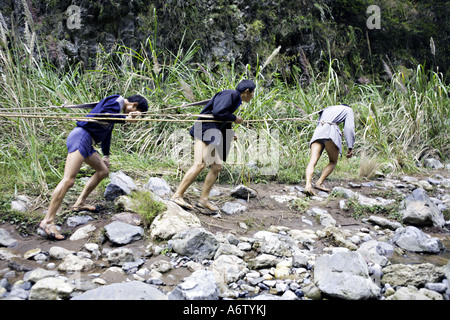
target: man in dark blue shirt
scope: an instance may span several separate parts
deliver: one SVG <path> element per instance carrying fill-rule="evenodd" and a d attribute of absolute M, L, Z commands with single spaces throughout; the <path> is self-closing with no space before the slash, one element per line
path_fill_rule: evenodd
<path fill-rule="evenodd" d="M 231 145 L 231 141 L 236 138 L 235 134 L 231 129 L 231 123 L 239 124 L 243 122 L 242 118 L 233 114 L 236 111 L 243 101 L 248 103 L 253 97 L 256 86 L 254 82 L 250 80 L 243 80 L 238 85 L 235 90 L 225 90 L 218 93 L 211 99 L 201 112 L 201 114 L 214 116 L 215 122 L 204 122 L 196 121 L 189 133 L 194 137 L 194 164 L 187 172 L 171 200 L 186 209 L 193 209 L 193 206 L 186 202 L 183 198 L 184 193 L 200 173 L 207 165 L 211 165 L 210 170 L 206 176 L 201 196 L 196 206 L 206 209 L 213 212 L 218 212 L 219 209 L 208 201 L 209 194 L 214 183 L 223 167 L 223 161 L 225 161 Z M 198 120 L 206 120 L 206 118 L 199 117 Z"/>
<path fill-rule="evenodd" d="M 148 111 L 148 103 L 144 97 L 137 95 L 132 96 L 126 99 L 119 95 L 113 95 L 104 99 L 97 104 L 85 118 L 93 118 L 93 121 L 77 121 L 77 127 L 72 130 L 67 139 L 68 156 L 67 156 L 63 178 L 53 192 L 51 201 L 46 215 L 39 225 L 39 226 L 48 236 L 57 240 L 63 240 L 64 238 L 57 229 L 54 223 L 55 216 L 68 190 L 73 186 L 76 177 L 84 161 L 95 170 L 95 174 L 87 181 L 83 190 L 72 209 L 75 211 L 87 210 L 88 211 L 95 211 L 95 207 L 86 204 L 86 200 L 89 195 L 109 173 L 109 161 L 111 138 L 112 131 L 115 123 L 122 123 L 126 121 L 131 121 L 143 112 Z M 103 154 L 103 160 L 92 146 L 100 143 Z M 108 118 L 112 120 L 107 120 L 95 121 L 95 117 Z"/>

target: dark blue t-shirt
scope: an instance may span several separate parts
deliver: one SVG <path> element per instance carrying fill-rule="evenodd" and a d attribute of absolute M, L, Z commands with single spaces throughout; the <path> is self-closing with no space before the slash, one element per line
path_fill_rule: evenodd
<path fill-rule="evenodd" d="M 211 114 L 214 116 L 214 120 L 223 121 L 225 123 L 209 122 L 196 123 L 190 130 L 191 137 L 192 136 L 199 139 L 208 144 L 212 143 L 216 140 L 214 136 L 209 135 L 205 135 L 205 132 L 210 129 L 219 129 L 224 135 L 227 129 L 231 129 L 231 124 L 225 122 L 234 122 L 237 117 L 233 114 L 242 103 L 241 96 L 239 92 L 235 90 L 225 90 L 216 94 L 208 103 L 200 113 L 201 114 Z M 203 120 L 200 116 L 197 120 Z"/>
<path fill-rule="evenodd" d="M 119 95 L 114 95 L 107 97 L 98 103 L 85 117 L 109 117 L 118 119 L 116 120 L 101 120 L 101 122 L 78 121 L 76 126 L 84 128 L 87 132 L 88 131 L 94 140 L 95 144 L 101 143 L 102 153 L 106 156 L 110 154 L 110 148 L 112 131 L 115 123 L 121 123 L 125 122 L 116 118 L 124 119 L 127 116 L 121 114 L 124 103 L 124 98 Z M 105 115 L 110 114 L 112 115 Z"/>

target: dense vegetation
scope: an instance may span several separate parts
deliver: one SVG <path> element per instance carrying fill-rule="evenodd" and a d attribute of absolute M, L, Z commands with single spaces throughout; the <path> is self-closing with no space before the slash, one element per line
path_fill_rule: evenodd
<path fill-rule="evenodd" d="M 390 15 L 383 16 L 383 25 L 389 32 L 365 31 L 366 15 L 352 16 L 353 12 L 367 9 L 366 1 L 317 1 L 313 4 L 287 0 L 283 1 L 255 2 L 239 16 L 241 0 L 227 6 L 223 0 L 206 7 L 208 13 L 201 19 L 214 15 L 230 33 L 223 38 L 239 35 L 240 30 L 229 30 L 240 25 L 232 23 L 238 15 L 247 28 L 240 48 L 234 48 L 241 56 L 219 62 L 206 48 L 222 36 L 205 27 L 199 27 L 195 15 L 200 16 L 200 7 L 189 6 L 190 1 L 157 1 L 139 16 L 140 30 L 153 26 L 138 44 L 118 44 L 97 51 L 90 62 L 59 63 L 49 43 L 55 39 L 40 36 L 39 29 L 50 17 L 32 20 L 34 12 L 24 12 L 25 28 L 21 31 L 0 21 L 0 101 L 1 113 L 15 111 L 22 114 L 65 115 L 83 110 L 51 109 L 45 107 L 97 101 L 115 92 L 127 96 L 137 93 L 145 96 L 150 101 L 150 113 L 175 116 L 199 113 L 201 107 L 173 107 L 211 98 L 217 91 L 232 88 L 243 78 L 253 79 L 257 84 L 255 97 L 250 104 L 241 108 L 238 114 L 247 120 L 297 118 L 302 119 L 245 123 L 235 128 L 245 142 L 238 145 L 246 156 L 237 163 L 227 165 L 220 177 L 221 182 L 259 182 L 271 180 L 297 184 L 304 176 L 304 169 L 308 160 L 308 143 L 315 127 L 315 118 L 306 116 L 331 104 L 347 103 L 355 110 L 357 135 L 356 156 L 349 160 L 342 158 L 333 177 L 370 177 L 377 169 L 387 173 L 418 170 L 423 157 L 432 155 L 447 161 L 450 155 L 449 140 L 449 89 L 444 74 L 448 65 L 448 48 L 439 44 L 448 37 L 448 32 L 434 39 L 436 49 L 432 53 L 429 35 L 434 33 L 441 24 L 424 25 L 430 19 L 437 19 L 445 10 L 435 1 L 406 1 L 401 7 L 398 1 L 381 1 Z M 75 122 L 51 119 L 18 117 L 1 119 L 0 180 L 0 202 L 14 193 L 28 193 L 46 200 L 62 176 L 66 154 L 65 141 Z M 192 122 L 166 122 L 156 121 L 116 126 L 112 150 L 112 170 L 122 170 L 133 176 L 143 180 L 152 175 L 163 174 L 169 179 L 178 179 L 189 164 L 189 159 L 179 162 L 172 152 L 176 146 L 174 133 L 186 133 Z M 246 152 L 252 147 L 246 139 L 254 133 L 269 143 L 278 142 L 279 158 L 275 174 L 266 175 L 248 165 L 251 155 Z M 115 12 L 105 12 L 107 6 L 101 2 L 85 1 L 87 5 L 96 7 L 106 20 Z M 419 7 L 435 14 L 418 19 L 413 14 Z M 260 156 L 255 163 L 260 168 L 268 165 L 271 160 Z M 292 16 L 286 8 L 304 10 L 304 16 Z M 293 44 L 294 39 L 308 39 L 309 47 Z M 335 28 L 351 18 L 356 20 L 354 25 Z M 63 6 L 67 3 L 50 1 L 48 6 Z M 81 175 L 90 175 L 89 169 L 83 168 Z M 135 7 L 144 6 L 143 1 L 136 1 Z M 399 41 L 406 41 L 406 46 L 399 46 Z M 45 9 L 36 5 L 36 11 Z"/>

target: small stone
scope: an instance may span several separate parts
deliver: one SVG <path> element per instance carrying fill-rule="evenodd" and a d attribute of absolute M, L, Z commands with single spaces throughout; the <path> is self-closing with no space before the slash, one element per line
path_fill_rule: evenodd
<path fill-rule="evenodd" d="M 36 249 L 32 249 L 28 251 L 24 254 L 24 258 L 27 259 L 29 259 L 35 256 L 41 252 L 41 249 L 39 248 L 34 248 Z"/>

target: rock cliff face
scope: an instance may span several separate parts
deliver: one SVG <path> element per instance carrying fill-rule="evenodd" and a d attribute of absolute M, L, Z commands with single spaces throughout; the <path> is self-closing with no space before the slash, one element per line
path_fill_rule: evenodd
<path fill-rule="evenodd" d="M 0 7 L 6 26 L 23 34 L 27 23 L 37 34 L 41 45 L 45 46 L 52 62 L 61 67 L 73 62 L 83 61 L 85 65 L 92 66 L 97 52 L 103 49 L 107 52 L 119 43 L 137 50 L 149 38 L 154 49 L 177 52 L 181 45 L 186 50 L 194 41 L 201 48 L 195 58 L 198 62 L 210 64 L 235 61 L 240 65 L 261 63 L 280 45 L 282 49 L 275 62 L 279 69 L 290 71 L 293 64 L 307 76 L 309 66 L 316 70 L 326 65 L 325 61 L 336 58 L 349 78 L 383 70 L 383 61 L 387 54 L 394 65 L 407 65 L 413 57 L 416 61 L 429 61 L 430 67 L 439 67 L 442 72 L 448 64 L 445 43 L 448 39 L 448 27 L 440 17 L 444 18 L 445 9 L 437 0 L 413 5 L 404 1 L 379 1 L 379 17 L 376 11 L 370 11 L 366 1 L 296 0 L 277 0 L 261 1 L 239 0 L 164 0 L 131 0 L 103 0 L 99 1 L 85 0 L 72 1 L 68 0 L 0 0 Z M 430 51 L 430 37 L 434 37 L 435 52 Z"/>

